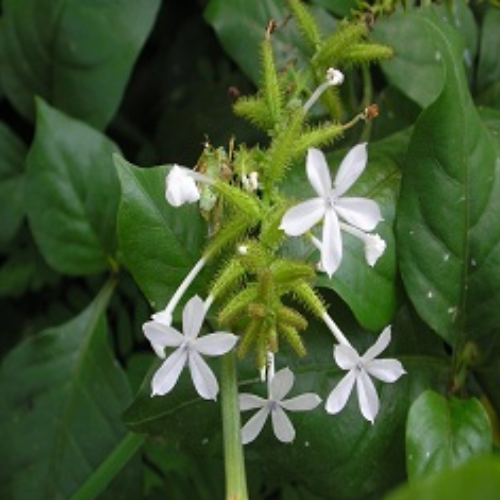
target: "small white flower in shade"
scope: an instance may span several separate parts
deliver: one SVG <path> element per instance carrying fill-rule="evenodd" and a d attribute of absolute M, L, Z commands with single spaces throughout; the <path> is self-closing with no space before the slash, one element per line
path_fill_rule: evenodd
<path fill-rule="evenodd" d="M 377 234 L 367 234 L 365 242 L 365 257 L 367 262 L 369 266 L 373 267 L 385 251 L 386 247 L 386 242 Z"/>
<path fill-rule="evenodd" d="M 334 86 L 338 86 L 342 84 L 344 81 L 344 75 L 341 71 L 334 68 L 329 68 L 327 71 L 326 76 L 326 80 L 331 83 L 330 84 Z"/>
<path fill-rule="evenodd" d="M 197 392 L 202 398 L 216 400 L 219 388 L 218 383 L 212 371 L 201 356 L 220 356 L 230 351 L 236 344 L 238 337 L 226 332 L 218 332 L 198 337 L 206 312 L 205 304 L 197 295 L 189 300 L 184 308 L 182 317 L 183 333 L 168 325 L 163 319 L 150 321 L 143 325 L 143 330 L 155 351 L 161 358 L 165 358 L 164 351 L 166 347 L 176 348 L 165 360 L 152 378 L 152 395 L 164 395 L 171 391 L 177 382 L 184 366 L 188 365 L 193 383 Z"/>
<path fill-rule="evenodd" d="M 177 207 L 181 206 L 187 203 L 192 203 L 197 202 L 200 198 L 200 191 L 196 185 L 196 181 L 210 184 L 214 183 L 209 177 L 184 167 L 174 164 L 170 170 L 166 178 L 166 199 L 172 206 Z"/>
<path fill-rule="evenodd" d="M 255 439 L 261 431 L 269 415 L 271 415 L 273 430 L 275 435 L 280 441 L 285 443 L 292 442 L 295 437 L 295 430 L 290 420 L 284 411 L 308 411 L 317 407 L 321 402 L 321 398 L 317 395 L 313 393 L 306 393 L 290 399 L 284 400 L 284 398 L 290 391 L 294 382 L 294 375 L 290 369 L 284 368 L 276 373 L 271 379 L 268 379 L 268 397 L 267 399 L 251 394 L 241 394 L 239 398 L 240 410 L 245 411 L 255 409 L 259 409 L 255 415 L 249 419 L 242 429 L 242 438 L 243 444 L 249 443 Z"/>
<path fill-rule="evenodd" d="M 379 397 L 370 376 L 390 384 L 406 373 L 401 363 L 394 359 L 376 359 L 386 348 L 390 342 L 391 336 L 390 327 L 387 327 L 382 333 L 373 346 L 367 350 L 363 356 L 359 356 L 358 352 L 349 344 L 337 344 L 334 349 L 334 357 L 337 364 L 341 369 L 349 371 L 331 392 L 326 402 L 326 412 L 333 414 L 340 412 L 345 406 L 355 384 L 359 406 L 362 414 L 365 419 L 373 423 L 379 411 Z"/>
<path fill-rule="evenodd" d="M 298 236 L 305 233 L 318 223 L 323 222 L 321 246 L 321 266 L 330 277 L 336 271 L 340 264 L 343 252 L 342 248 L 341 229 L 348 230 L 372 231 L 382 219 L 381 213 L 376 202 L 369 199 L 357 197 L 344 197 L 343 195 L 354 183 L 365 169 L 367 160 L 366 144 L 360 144 L 351 149 L 342 162 L 333 184 L 325 157 L 320 150 L 312 148 L 308 150 L 306 165 L 308 179 L 318 196 L 298 204 L 287 211 L 282 220 L 280 228 L 284 230 L 289 236 Z M 343 219 L 347 224 L 341 223 L 339 218 Z"/>

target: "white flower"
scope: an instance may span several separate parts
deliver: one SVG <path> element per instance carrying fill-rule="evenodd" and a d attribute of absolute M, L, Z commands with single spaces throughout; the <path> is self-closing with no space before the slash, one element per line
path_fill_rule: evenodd
<path fill-rule="evenodd" d="M 295 436 L 295 430 L 290 420 L 284 410 L 293 411 L 307 411 L 315 408 L 321 403 L 321 398 L 313 393 L 306 393 L 296 397 L 286 400 L 282 399 L 290 392 L 294 382 L 294 375 L 290 369 L 286 368 L 277 372 L 268 382 L 268 391 L 269 397 L 265 399 L 255 395 L 249 394 L 241 394 L 239 399 L 240 403 L 240 410 L 243 411 L 260 408 L 259 410 L 244 426 L 242 430 L 242 438 L 243 444 L 247 444 L 255 439 L 261 431 L 270 413 L 275 436 L 282 442 L 290 442 L 294 440 Z"/>
<path fill-rule="evenodd" d="M 381 256 L 385 251 L 386 247 L 386 242 L 377 234 L 369 234 L 365 236 L 365 257 L 369 266 L 373 267 Z"/>
<path fill-rule="evenodd" d="M 390 342 L 391 336 L 390 327 L 387 327 L 372 347 L 368 349 L 362 357 L 351 345 L 345 344 L 336 345 L 334 349 L 334 358 L 339 367 L 348 372 L 330 394 L 326 402 L 326 412 L 333 414 L 340 412 L 344 407 L 355 384 L 357 392 L 359 407 L 364 418 L 373 423 L 379 409 L 379 398 L 370 376 L 385 382 L 394 382 L 406 373 L 399 361 L 394 359 L 375 359 L 379 354 L 384 351 Z"/>
<path fill-rule="evenodd" d="M 334 68 L 329 68 L 327 71 L 326 76 L 326 80 L 331 84 L 329 85 L 337 86 L 341 85 L 344 81 L 344 75 L 341 71 Z"/>
<path fill-rule="evenodd" d="M 316 192 L 318 196 L 301 203 L 287 211 L 282 220 L 280 228 L 284 230 L 289 236 L 298 236 L 304 234 L 321 221 L 323 221 L 321 248 L 321 265 L 327 274 L 331 277 L 340 264 L 342 257 L 342 243 L 340 230 L 348 228 L 369 231 L 373 230 L 382 218 L 378 205 L 372 200 L 364 198 L 343 197 L 342 195 L 351 187 L 365 169 L 367 159 L 366 144 L 360 144 L 351 149 L 342 162 L 333 184 L 325 157 L 321 151 L 313 148 L 308 150 L 306 168 L 309 181 Z M 347 224 L 340 223 L 339 217 L 343 219 Z"/>
<path fill-rule="evenodd" d="M 166 199 L 172 206 L 177 207 L 181 206 L 186 203 L 192 203 L 198 201 L 200 198 L 200 191 L 196 185 L 196 181 L 210 184 L 214 183 L 210 178 L 204 175 L 176 164 L 174 164 L 171 169 L 166 178 Z"/>
<path fill-rule="evenodd" d="M 171 391 L 177 382 L 184 365 L 188 364 L 192 380 L 196 390 L 202 398 L 215 400 L 219 389 L 218 383 L 212 371 L 201 355 L 210 356 L 219 356 L 231 350 L 237 342 L 237 336 L 224 332 L 217 332 L 197 338 L 205 316 L 206 310 L 204 303 L 198 296 L 193 296 L 184 308 L 182 320 L 183 324 L 183 334 L 164 322 L 160 316 L 159 320 L 150 321 L 144 324 L 143 330 L 155 351 L 161 358 L 165 357 L 164 350 L 166 346 L 176 348 L 165 360 L 152 379 L 152 395 L 164 395 Z"/>

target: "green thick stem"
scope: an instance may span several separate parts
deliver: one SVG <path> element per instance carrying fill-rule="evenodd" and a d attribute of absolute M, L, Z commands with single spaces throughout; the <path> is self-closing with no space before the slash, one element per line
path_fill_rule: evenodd
<path fill-rule="evenodd" d="M 231 352 L 222 357 L 221 384 L 222 416 L 223 426 L 225 468 L 226 486 L 226 500 L 248 500 L 246 477 L 241 431 L 240 413 L 239 409 L 236 364 L 236 356 L 235 352 Z"/>

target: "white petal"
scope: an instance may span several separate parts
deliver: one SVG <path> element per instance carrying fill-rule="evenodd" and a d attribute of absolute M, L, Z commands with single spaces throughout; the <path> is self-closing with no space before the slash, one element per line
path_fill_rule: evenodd
<path fill-rule="evenodd" d="M 377 234 L 371 235 L 367 233 L 365 240 L 365 257 L 367 262 L 369 266 L 373 267 L 386 250 L 386 242 Z"/>
<path fill-rule="evenodd" d="M 295 436 L 295 431 L 293 426 L 289 418 L 280 406 L 276 406 L 271 413 L 272 424 L 274 433 L 277 438 L 282 442 L 286 443 L 294 441 Z"/>
<path fill-rule="evenodd" d="M 341 262 L 343 250 L 338 218 L 334 210 L 327 208 L 323 225 L 323 231 L 322 235 L 323 239 L 321 243 L 321 265 L 324 271 L 331 277 L 338 268 Z"/>
<path fill-rule="evenodd" d="M 195 339 L 199 333 L 206 313 L 203 301 L 196 294 L 187 302 L 183 310 L 183 331 L 185 336 L 190 339 Z"/>
<path fill-rule="evenodd" d="M 364 198 L 345 198 L 338 198 L 335 203 L 335 208 L 339 216 L 352 225 L 365 231 L 372 231 L 383 218 L 377 203 L 372 200 Z"/>
<path fill-rule="evenodd" d="M 334 188 L 336 196 L 341 196 L 350 188 L 363 172 L 366 166 L 367 158 L 366 143 L 364 143 L 356 146 L 351 149 L 342 161 L 334 182 Z"/>
<path fill-rule="evenodd" d="M 146 337 L 150 342 L 157 355 L 162 358 L 165 358 L 164 351 L 164 347 L 178 347 L 184 342 L 184 336 L 175 329 L 155 321 L 148 321 L 143 326 L 143 331 Z"/>
<path fill-rule="evenodd" d="M 164 395 L 171 391 L 177 382 L 181 372 L 185 364 L 187 357 L 186 349 L 177 349 L 165 360 L 152 379 L 152 396 L 157 395 Z"/>
<path fill-rule="evenodd" d="M 308 411 L 313 409 L 317 407 L 321 402 L 321 398 L 317 394 L 311 393 L 306 393 L 284 401 L 280 403 L 283 408 L 289 411 Z"/>
<path fill-rule="evenodd" d="M 224 332 L 217 332 L 197 338 L 194 344 L 194 349 L 201 354 L 208 356 L 218 356 L 227 353 L 234 347 L 238 340 L 238 336 Z"/>
<path fill-rule="evenodd" d="M 372 423 L 374 423 L 375 418 L 379 410 L 379 399 L 374 385 L 367 373 L 363 370 L 360 370 L 356 379 L 356 384 L 358 400 L 361 412 L 364 418 Z"/>
<path fill-rule="evenodd" d="M 306 163 L 306 170 L 309 181 L 319 197 L 326 199 L 329 197 L 332 187 L 332 183 L 329 168 L 324 155 L 319 149 L 310 148 L 308 151 Z"/>
<path fill-rule="evenodd" d="M 390 383 L 394 382 L 406 373 L 402 365 L 398 360 L 392 359 L 376 359 L 371 361 L 370 361 L 364 365 L 368 374 L 382 381 Z"/>
<path fill-rule="evenodd" d="M 185 169 L 176 165 L 174 165 L 167 176 L 166 181 L 166 199 L 173 207 L 178 207 L 186 203 L 191 203 L 199 200 L 200 194 L 194 179 L 188 175 Z"/>
<path fill-rule="evenodd" d="M 321 198 L 313 198 L 297 205 L 291 208 L 284 214 L 280 227 L 288 236 L 298 236 L 304 234 L 321 220 L 325 213 L 325 201 Z"/>
<path fill-rule="evenodd" d="M 173 320 L 171 312 L 167 309 L 165 309 L 154 314 L 150 317 L 155 321 L 161 323 L 167 326 L 171 326 Z"/>
<path fill-rule="evenodd" d="M 242 429 L 242 443 L 246 444 L 254 440 L 258 436 L 262 429 L 267 419 L 270 410 L 269 409 L 268 404 L 259 410 L 253 417 L 249 419 Z"/>
<path fill-rule="evenodd" d="M 361 359 L 359 355 L 355 349 L 350 345 L 341 344 L 337 344 L 334 348 L 334 356 L 336 364 L 343 370 L 349 370 L 353 368 L 360 363 Z"/>
<path fill-rule="evenodd" d="M 391 328 L 389 324 L 383 331 L 377 340 L 365 353 L 361 358 L 363 363 L 366 363 L 372 360 L 378 356 L 386 349 L 390 342 L 391 338 Z"/>
<path fill-rule="evenodd" d="M 270 398 L 274 401 L 281 401 L 288 393 L 291 389 L 293 385 L 294 381 L 294 374 L 289 368 L 285 368 L 278 371 L 274 376 L 270 382 L 269 393 L 270 391 Z"/>
<path fill-rule="evenodd" d="M 267 404 L 268 400 L 256 395 L 245 393 L 239 395 L 239 407 L 240 411 L 245 411 L 258 408 L 261 408 Z"/>
<path fill-rule="evenodd" d="M 338 384 L 332 391 L 329 396 L 326 402 L 325 408 L 327 412 L 331 414 L 335 414 L 341 411 L 344 407 L 347 402 L 356 380 L 356 375 L 353 369 L 346 374 Z"/>
<path fill-rule="evenodd" d="M 192 380 L 197 392 L 202 398 L 207 399 L 216 400 L 217 395 L 219 390 L 219 386 L 217 380 L 210 367 L 196 351 L 190 351 L 188 359 L 191 376 Z"/>

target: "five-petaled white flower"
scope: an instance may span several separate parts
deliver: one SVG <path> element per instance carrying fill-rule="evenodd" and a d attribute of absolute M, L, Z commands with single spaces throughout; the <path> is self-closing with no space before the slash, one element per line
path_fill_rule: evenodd
<path fill-rule="evenodd" d="M 344 407 L 356 382 L 356 387 L 359 406 L 364 418 L 373 423 L 379 409 L 379 398 L 370 376 L 385 382 L 394 382 L 406 373 L 401 363 L 394 359 L 375 359 L 389 344 L 391 337 L 390 327 L 387 327 L 373 346 L 369 348 L 362 357 L 351 345 L 341 344 L 336 345 L 334 349 L 334 358 L 339 367 L 348 372 L 330 394 L 326 402 L 326 412 L 333 414 L 340 412 Z"/>
<path fill-rule="evenodd" d="M 280 228 L 284 230 L 289 236 L 298 236 L 305 233 L 322 220 L 323 224 L 321 247 L 321 267 L 331 277 L 340 264 L 342 257 L 342 251 L 341 228 L 352 233 L 373 230 L 382 219 L 381 213 L 376 202 L 370 199 L 355 197 L 344 197 L 343 195 L 354 183 L 364 171 L 367 160 L 366 144 L 360 144 L 351 149 L 342 162 L 333 184 L 331 178 L 329 169 L 324 155 L 320 150 L 312 148 L 308 150 L 306 165 L 308 179 L 318 196 L 298 204 L 287 211 L 282 220 Z M 340 223 L 339 217 L 348 223 Z"/>
<path fill-rule="evenodd" d="M 226 353 L 234 347 L 239 337 L 225 332 L 218 332 L 198 337 L 206 312 L 204 303 L 198 296 L 194 296 L 187 303 L 183 311 L 183 334 L 169 325 L 168 321 L 162 322 L 160 318 L 143 324 L 143 330 L 155 351 L 161 358 L 165 358 L 164 347 L 172 347 L 176 348 L 166 359 L 152 378 L 152 395 L 164 395 L 171 391 L 177 382 L 184 366 L 188 364 L 192 380 L 196 390 L 202 398 L 215 400 L 219 389 L 218 383 L 212 371 L 201 355 L 210 356 L 218 356 Z"/>
<path fill-rule="evenodd" d="M 181 206 L 186 203 L 194 203 L 200 199 L 200 192 L 196 184 L 196 181 L 211 184 L 212 180 L 204 175 L 176 164 L 174 164 L 170 170 L 166 178 L 166 199 L 172 206 L 177 207 Z"/>
<path fill-rule="evenodd" d="M 247 422 L 242 429 L 242 438 L 243 444 L 247 444 L 255 439 L 261 431 L 270 413 L 275 436 L 282 442 L 290 442 L 294 440 L 295 436 L 295 430 L 290 420 L 284 410 L 293 411 L 307 411 L 315 408 L 321 403 L 321 398 L 317 395 L 313 393 L 306 393 L 296 397 L 286 400 L 282 399 L 290 392 L 294 382 L 294 375 L 290 369 L 284 368 L 268 379 L 268 397 L 267 399 L 251 394 L 241 394 L 239 398 L 240 406 L 240 410 L 243 411 L 259 408 L 259 411 L 251 418 Z"/>

